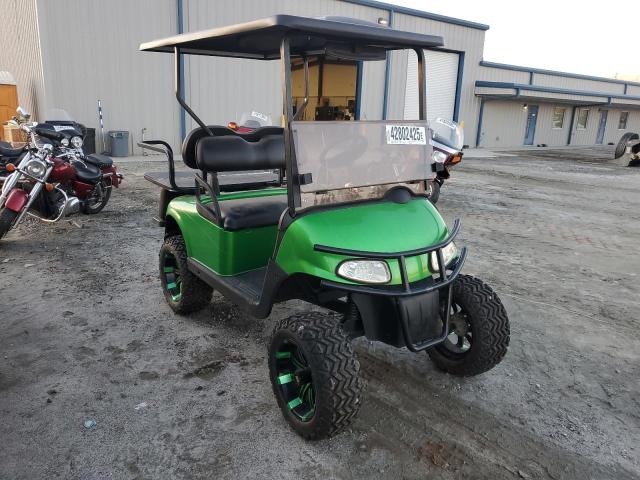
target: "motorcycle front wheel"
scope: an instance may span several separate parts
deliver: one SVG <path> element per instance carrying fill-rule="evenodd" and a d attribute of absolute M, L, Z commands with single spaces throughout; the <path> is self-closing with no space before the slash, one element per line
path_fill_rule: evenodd
<path fill-rule="evenodd" d="M 106 206 L 110 198 L 112 188 L 111 185 L 111 178 L 107 179 L 104 179 L 96 185 L 91 193 L 83 203 L 82 210 L 83 214 L 97 214 Z"/>
<path fill-rule="evenodd" d="M 19 214 L 13 211 L 6 208 L 0 209 L 0 239 L 4 237 L 5 234 L 9 232 L 13 225 Z"/>

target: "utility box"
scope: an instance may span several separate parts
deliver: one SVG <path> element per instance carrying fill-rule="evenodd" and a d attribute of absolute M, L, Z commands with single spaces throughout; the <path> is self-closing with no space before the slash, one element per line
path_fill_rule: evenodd
<path fill-rule="evenodd" d="M 15 116 L 18 105 L 18 100 L 16 83 L 11 74 L 5 71 L 0 71 L 0 125 L 4 124 L 14 116 Z M 4 133 L 4 129 L 0 129 L 0 140 L 9 141 Z"/>
<path fill-rule="evenodd" d="M 129 154 L 129 131 L 110 131 L 107 133 L 109 140 L 109 152 L 111 156 L 118 157 L 127 157 Z"/>

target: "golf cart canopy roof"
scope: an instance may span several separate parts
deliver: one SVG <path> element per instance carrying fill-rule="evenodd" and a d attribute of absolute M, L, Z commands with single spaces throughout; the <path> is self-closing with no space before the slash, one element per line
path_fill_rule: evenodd
<path fill-rule="evenodd" d="M 403 49 L 422 49 L 443 46 L 443 37 L 395 30 L 386 26 L 357 19 L 342 17 L 311 18 L 287 15 L 277 15 L 272 17 L 229 26 L 174 36 L 141 44 L 140 51 L 174 52 L 176 46 L 182 53 L 189 54 L 233 57 L 268 60 L 280 58 L 280 48 L 283 38 L 289 36 L 291 56 L 306 56 L 316 54 L 323 54 L 345 58 L 378 60 L 382 51 Z"/>

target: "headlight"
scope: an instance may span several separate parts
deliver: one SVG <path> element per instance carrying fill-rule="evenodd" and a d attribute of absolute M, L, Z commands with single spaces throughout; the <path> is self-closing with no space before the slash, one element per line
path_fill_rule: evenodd
<path fill-rule="evenodd" d="M 439 163 L 443 163 L 447 160 L 448 156 L 448 155 L 443 152 L 434 149 L 432 154 L 432 158 L 434 162 Z"/>
<path fill-rule="evenodd" d="M 389 282 L 391 278 L 389 267 L 385 261 L 375 260 L 363 260 L 348 260 L 344 261 L 338 266 L 337 275 L 346 279 L 358 282 L 365 283 L 383 284 Z"/>
<path fill-rule="evenodd" d="M 71 139 L 71 143 L 74 148 L 81 148 L 83 144 L 83 141 L 81 137 L 77 136 L 73 136 Z"/>
<path fill-rule="evenodd" d="M 43 177 L 46 172 L 47 167 L 45 163 L 39 160 L 34 159 L 28 162 L 25 168 L 26 173 L 35 178 L 40 179 Z"/>
<path fill-rule="evenodd" d="M 458 250 L 454 242 L 452 242 L 447 245 L 441 249 L 445 266 L 448 266 L 454 258 L 455 259 L 458 255 Z M 439 272 L 439 269 L 437 257 L 437 252 L 431 252 L 431 268 L 432 272 Z"/>
<path fill-rule="evenodd" d="M 60 140 L 61 145 L 65 147 L 68 147 L 69 145 L 69 140 L 68 138 L 64 138 Z"/>

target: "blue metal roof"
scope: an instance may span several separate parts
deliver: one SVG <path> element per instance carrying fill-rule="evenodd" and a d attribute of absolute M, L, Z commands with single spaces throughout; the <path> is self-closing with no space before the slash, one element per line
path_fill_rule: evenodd
<path fill-rule="evenodd" d="M 514 89 L 518 91 L 523 90 L 545 92 L 552 93 L 599 97 L 604 97 L 609 99 L 613 98 L 640 101 L 640 96 L 636 96 L 620 94 L 615 94 L 607 92 L 600 92 L 579 90 L 555 87 L 539 86 L 535 85 L 504 82 L 498 82 L 477 80 L 475 83 L 475 87 L 499 88 Z"/>
<path fill-rule="evenodd" d="M 341 0 L 346 2 L 370 7 L 409 15 L 432 20 L 466 27 L 485 31 L 490 28 L 488 25 L 455 18 L 428 12 L 391 4 L 374 0 Z"/>
<path fill-rule="evenodd" d="M 640 83 L 636 82 L 617 79 L 613 79 L 605 77 L 601 77 L 565 72 L 550 70 L 529 67 L 485 61 L 484 60 L 479 63 L 482 66 L 507 70 L 518 71 L 530 73 L 534 73 L 552 75 L 563 77 L 597 81 L 619 84 L 628 85 L 640 86 Z"/>

